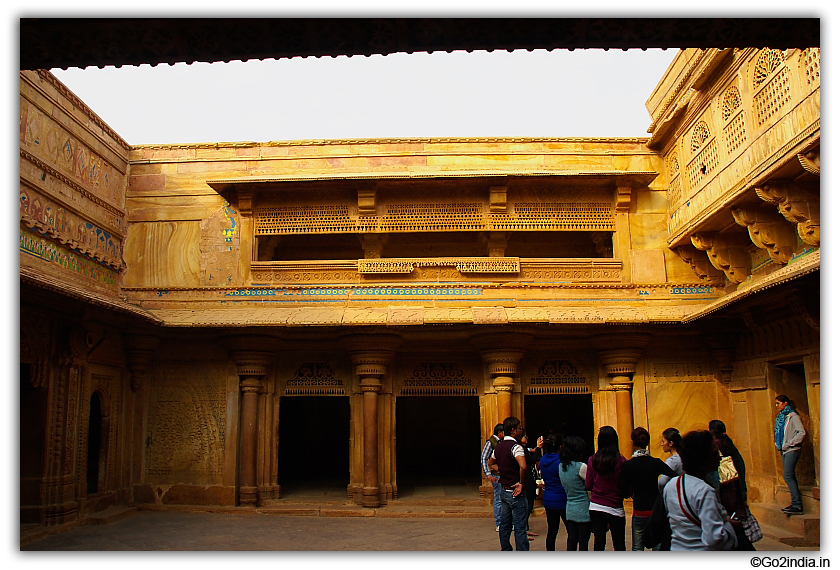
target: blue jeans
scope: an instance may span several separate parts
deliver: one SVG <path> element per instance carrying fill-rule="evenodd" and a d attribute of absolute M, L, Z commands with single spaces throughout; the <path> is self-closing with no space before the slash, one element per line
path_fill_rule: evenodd
<path fill-rule="evenodd" d="M 500 514 L 501 510 L 501 495 L 503 491 L 503 486 L 498 482 L 492 483 L 494 494 L 494 500 L 493 507 L 495 523 L 498 528 L 500 526 L 501 518 Z"/>
<path fill-rule="evenodd" d="M 801 455 L 801 449 L 786 452 L 782 454 L 784 470 L 784 479 L 788 486 L 791 494 L 791 506 L 797 509 L 802 509 L 803 505 L 796 475 L 796 467 Z"/>
<path fill-rule="evenodd" d="M 526 529 L 527 521 L 527 501 L 524 493 L 520 493 L 518 496 L 514 497 L 512 491 L 504 490 L 501 495 L 500 524 L 499 538 L 502 551 L 509 551 L 513 550 L 510 540 L 510 535 L 513 528 L 517 551 L 528 551 L 530 548 Z"/>
<path fill-rule="evenodd" d="M 645 527 L 650 517 L 645 517 L 633 515 L 632 520 L 632 538 L 633 542 L 632 549 L 634 551 L 644 551 L 645 549 L 643 541 L 643 535 Z M 657 551 L 660 549 L 658 543 L 652 550 Z"/>

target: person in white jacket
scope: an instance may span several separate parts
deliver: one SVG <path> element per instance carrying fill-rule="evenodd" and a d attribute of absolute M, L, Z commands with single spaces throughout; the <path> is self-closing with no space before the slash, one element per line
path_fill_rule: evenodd
<path fill-rule="evenodd" d="M 717 469 L 720 458 L 711 433 L 707 431 L 693 431 L 683 436 L 679 452 L 685 473 L 670 480 L 665 487 L 663 497 L 672 533 L 671 551 L 690 550 L 734 550 L 737 545 L 735 530 L 714 489 L 704 481 L 705 474 Z"/>
<path fill-rule="evenodd" d="M 801 445 L 806 433 L 800 417 L 795 408 L 795 403 L 785 395 L 778 395 L 775 401 L 776 409 L 778 413 L 776 420 L 774 433 L 776 446 L 782 455 L 784 471 L 784 479 L 788 486 L 791 494 L 791 505 L 781 510 L 789 515 L 800 515 L 804 513 L 803 505 L 796 475 L 796 467 L 802 452 Z"/>

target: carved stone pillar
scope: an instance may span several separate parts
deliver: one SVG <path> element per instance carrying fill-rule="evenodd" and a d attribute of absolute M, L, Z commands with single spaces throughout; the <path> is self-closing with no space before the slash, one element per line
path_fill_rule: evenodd
<path fill-rule="evenodd" d="M 733 364 L 736 356 L 739 331 L 736 325 L 729 319 L 723 320 L 706 320 L 702 326 L 703 340 L 717 363 L 719 381 L 728 386 L 732 380 Z"/>
<path fill-rule="evenodd" d="M 142 388 L 145 378 L 146 368 L 150 359 L 152 358 L 160 340 L 157 336 L 148 334 L 132 333 L 123 333 L 123 340 L 126 359 L 130 374 L 130 385 L 132 392 L 137 392 Z"/>
<path fill-rule="evenodd" d="M 360 385 L 363 395 L 364 429 L 364 479 L 362 506 L 367 507 L 379 507 L 381 504 L 379 496 L 379 481 L 378 472 L 379 468 L 378 451 L 378 413 L 377 398 L 382 386 L 377 376 L 372 376 L 372 370 L 362 372 L 368 375 L 360 379 Z"/>
<path fill-rule="evenodd" d="M 636 365 L 651 337 L 650 333 L 636 332 L 601 334 L 590 337 L 590 342 L 598 351 L 601 362 L 610 378 L 607 390 L 615 392 L 616 414 L 614 426 L 619 436 L 620 450 L 623 455 L 628 458 L 632 455 L 632 442 L 630 436 L 634 426 L 632 393 L 633 383 L 633 376 L 636 371 Z"/>
<path fill-rule="evenodd" d="M 518 365 L 525 353 L 525 349 L 533 339 L 533 331 L 522 329 L 513 329 L 479 334 L 471 338 L 471 343 L 479 349 L 489 375 L 489 380 L 496 394 L 496 402 L 497 416 L 493 418 L 485 418 L 485 431 L 489 432 L 496 423 L 501 423 L 507 417 L 520 415 L 513 403 L 513 395 L 516 391 L 519 372 Z"/>
<path fill-rule="evenodd" d="M 275 357 L 275 351 L 278 341 L 274 337 L 241 335 L 223 338 L 222 343 L 229 347 L 229 356 L 236 365 L 240 381 L 241 398 L 239 451 L 240 463 L 240 477 L 239 500 L 240 506 L 255 506 L 259 503 L 257 478 L 259 449 L 258 438 L 259 429 L 258 420 L 259 396 L 265 392 L 264 379 Z"/>
<path fill-rule="evenodd" d="M 343 345 L 347 348 L 359 379 L 359 388 L 362 398 L 362 431 L 363 441 L 362 452 L 361 494 L 358 493 L 358 478 L 350 483 L 349 490 L 355 501 L 365 507 L 376 508 L 387 502 L 388 498 L 397 495 L 396 480 L 384 463 L 384 456 L 391 458 L 394 454 L 394 450 L 390 448 L 391 440 L 386 426 L 381 425 L 379 419 L 380 396 L 384 388 L 383 383 L 387 378 L 387 368 L 402 340 L 398 335 L 384 334 L 358 334 L 341 338 Z"/>

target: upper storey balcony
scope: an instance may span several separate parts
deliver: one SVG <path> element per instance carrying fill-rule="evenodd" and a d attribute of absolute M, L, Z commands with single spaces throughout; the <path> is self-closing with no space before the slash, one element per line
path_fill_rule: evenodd
<path fill-rule="evenodd" d="M 653 117 L 651 147 L 662 151 L 668 188 L 668 246 L 681 255 L 701 278 L 719 281 L 723 276 L 733 287 L 776 270 L 819 248 L 820 92 L 820 49 L 798 50 L 757 49 L 687 50 L 679 55 L 647 103 Z"/>

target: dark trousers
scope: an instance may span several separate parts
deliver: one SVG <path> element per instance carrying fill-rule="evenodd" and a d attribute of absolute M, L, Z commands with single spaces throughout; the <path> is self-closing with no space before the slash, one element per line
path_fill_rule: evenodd
<path fill-rule="evenodd" d="M 568 534 L 569 530 L 567 522 L 565 509 L 550 509 L 546 507 L 545 510 L 547 520 L 548 528 L 546 536 L 546 551 L 555 551 L 556 537 L 559 531 L 560 521 L 562 520 Z"/>
<path fill-rule="evenodd" d="M 594 541 L 593 550 L 598 551 L 604 551 L 606 548 L 606 535 L 609 530 L 612 536 L 613 546 L 615 551 L 626 551 L 625 538 L 625 517 L 616 516 L 600 511 L 590 510 L 590 515 L 592 522 L 592 531 L 594 535 Z"/>
<path fill-rule="evenodd" d="M 567 551 L 588 551 L 588 546 L 589 540 L 592 530 L 592 522 L 578 522 L 570 520 L 563 521 L 567 524 L 568 537 L 567 542 Z"/>

